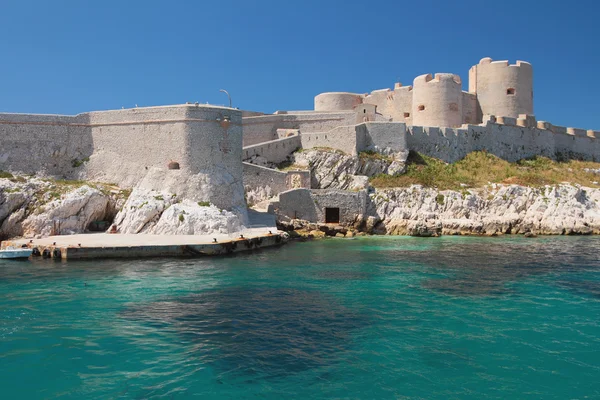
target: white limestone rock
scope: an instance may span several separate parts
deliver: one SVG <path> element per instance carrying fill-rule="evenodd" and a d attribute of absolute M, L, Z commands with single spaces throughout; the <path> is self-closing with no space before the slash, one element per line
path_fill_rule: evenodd
<path fill-rule="evenodd" d="M 209 206 L 200 206 L 196 203 L 189 201 L 184 202 L 173 205 L 164 211 L 156 225 L 151 229 L 149 233 L 158 234 L 170 234 L 203 235 L 215 233 L 224 234 L 228 234 L 238 232 L 244 229 L 239 217 L 232 213 L 224 210 L 220 210 L 213 205 Z"/>
<path fill-rule="evenodd" d="M 47 236 L 53 234 L 71 234 L 84 232 L 93 221 L 103 219 L 107 213 L 109 205 L 109 197 L 97 189 L 84 185 L 64 195 L 59 199 L 51 201 L 40 208 L 38 212 L 31 215 L 22 222 L 23 232 L 23 237 L 33 237 L 38 235 Z"/>
<path fill-rule="evenodd" d="M 354 156 L 338 152 L 315 149 L 312 149 L 301 152 L 293 153 L 293 163 L 310 169 L 312 178 L 312 188 L 319 189 L 351 189 L 357 185 L 354 176 L 362 176 L 371 177 L 379 174 L 388 173 L 389 165 L 394 165 L 393 172 L 397 174 L 400 169 L 400 164 L 404 164 L 404 160 L 396 160 L 396 164 L 390 159 L 382 159 Z"/>
<path fill-rule="evenodd" d="M 259 203 L 272 198 L 274 195 L 270 185 L 260 186 L 262 187 L 253 188 L 249 186 L 246 186 L 246 198 L 248 207 L 252 207 Z"/>
<path fill-rule="evenodd" d="M 147 174 L 136 187 L 137 189 L 175 195 L 181 202 L 185 199 L 195 202 L 209 201 L 217 206 L 231 211 L 239 217 L 244 225 L 248 220 L 246 202 L 244 198 L 244 188 L 241 182 L 243 176 L 234 176 L 225 169 L 215 165 L 212 169 L 191 175 L 182 170 L 163 170 L 156 168 L 150 168 Z"/>
<path fill-rule="evenodd" d="M 212 205 L 187 199 L 180 200 L 178 195 L 166 191 L 162 192 L 140 188 L 135 188 L 123 208 L 116 216 L 114 224 L 119 233 L 135 234 L 140 233 L 174 235 L 178 234 L 201 235 L 215 233 L 229 234 L 244 230 L 244 221 L 240 216 L 228 211 L 221 210 Z"/>
<path fill-rule="evenodd" d="M 366 176 L 355 175 L 357 176 L 352 176 L 348 189 L 353 191 L 357 191 L 367 189 L 369 186 L 369 178 Z"/>
<path fill-rule="evenodd" d="M 119 233 L 130 234 L 145 233 L 157 223 L 165 209 L 175 203 L 177 195 L 166 191 L 162 192 L 138 188 L 135 188 L 132 192 L 123 207 L 116 216 L 113 224 L 117 229 Z"/>
<path fill-rule="evenodd" d="M 410 187 L 377 191 L 370 195 L 371 203 L 367 214 L 381 219 L 386 234 L 411 234 L 414 220 L 429 224 L 441 223 L 442 234 L 476 234 L 493 235 L 509 233 L 562 234 L 583 234 L 600 233 L 600 190 L 566 185 L 533 188 L 514 185 L 493 185 L 484 189 L 460 192 L 452 191 L 440 191 L 415 185 Z"/>

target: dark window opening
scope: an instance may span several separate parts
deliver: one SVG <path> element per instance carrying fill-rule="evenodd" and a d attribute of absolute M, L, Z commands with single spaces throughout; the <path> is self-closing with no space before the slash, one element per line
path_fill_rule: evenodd
<path fill-rule="evenodd" d="M 423 105 L 419 105 L 418 107 L 418 111 L 423 111 L 425 110 L 425 106 Z"/>
<path fill-rule="evenodd" d="M 507 95 L 514 95 L 515 93 L 515 89 L 513 88 L 508 88 L 507 91 Z"/>
<path fill-rule="evenodd" d="M 325 222 L 328 223 L 339 223 L 340 217 L 340 212 L 339 208 L 325 208 Z"/>
<path fill-rule="evenodd" d="M 178 162 L 172 161 L 168 163 L 168 169 L 171 170 L 179 170 L 180 168 L 180 166 Z"/>
<path fill-rule="evenodd" d="M 366 109 L 365 110 L 364 108 L 363 113 L 366 113 Z"/>
<path fill-rule="evenodd" d="M 410 113 L 406 112 L 404 114 L 404 118 L 409 118 L 410 117 Z"/>

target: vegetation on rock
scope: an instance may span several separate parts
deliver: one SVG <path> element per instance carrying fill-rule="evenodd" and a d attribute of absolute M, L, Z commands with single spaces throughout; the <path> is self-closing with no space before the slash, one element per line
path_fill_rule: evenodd
<path fill-rule="evenodd" d="M 467 187 L 472 188 L 479 188 L 491 183 L 514 184 L 525 186 L 536 187 L 547 185 L 555 185 L 566 182 L 594 188 L 599 188 L 600 176 L 592 171 L 600 169 L 600 163 L 585 161 L 572 160 L 561 162 L 538 156 L 531 159 L 521 160 L 515 163 L 510 163 L 486 152 L 481 151 L 468 154 L 464 159 L 452 164 L 411 151 L 407 161 L 407 169 L 405 174 L 397 176 L 381 174 L 371 178 L 370 183 L 375 188 L 407 187 L 411 185 L 418 184 L 428 187 L 435 187 L 441 190 L 460 190 Z"/>

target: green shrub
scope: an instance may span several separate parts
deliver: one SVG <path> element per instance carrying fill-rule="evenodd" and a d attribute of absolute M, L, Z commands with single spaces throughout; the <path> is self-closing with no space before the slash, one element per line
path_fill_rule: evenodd
<path fill-rule="evenodd" d="M 406 172 L 402 175 L 394 176 L 381 174 L 370 179 L 371 186 L 378 188 L 405 187 L 415 184 L 419 184 L 428 187 L 435 187 L 441 190 L 456 190 L 460 191 L 467 187 L 476 188 L 485 186 L 489 183 L 516 184 L 524 186 L 540 187 L 546 185 L 554 185 L 564 182 L 576 183 L 590 187 L 600 187 L 597 183 L 598 177 L 588 170 L 600 168 L 600 163 L 572 160 L 564 162 L 554 161 L 548 158 L 540 156 L 511 163 L 483 151 L 469 153 L 466 157 L 459 161 L 451 164 L 411 151 L 407 160 Z"/>

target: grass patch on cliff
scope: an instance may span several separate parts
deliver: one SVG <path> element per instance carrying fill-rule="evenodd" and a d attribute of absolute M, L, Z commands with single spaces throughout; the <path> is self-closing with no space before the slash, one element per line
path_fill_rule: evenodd
<path fill-rule="evenodd" d="M 371 150 L 367 150 L 359 153 L 359 158 L 363 160 L 379 160 L 383 161 L 390 162 L 393 160 L 390 156 L 379 153 Z"/>
<path fill-rule="evenodd" d="M 441 190 L 460 190 L 467 187 L 472 188 L 479 188 L 491 183 L 515 184 L 534 187 L 559 184 L 563 182 L 575 183 L 590 187 L 599 187 L 600 176 L 585 169 L 600 169 L 600 163 L 593 162 L 572 160 L 564 162 L 557 162 L 545 157 L 537 157 L 512 163 L 508 162 L 486 152 L 472 152 L 463 159 L 455 163 L 449 164 L 437 159 L 425 156 L 415 152 L 410 152 L 407 162 L 407 169 L 405 174 L 397 176 L 381 175 L 372 178 L 370 182 L 372 186 L 377 188 L 406 187 L 414 184 L 418 184 L 428 187 L 435 187 Z"/>

